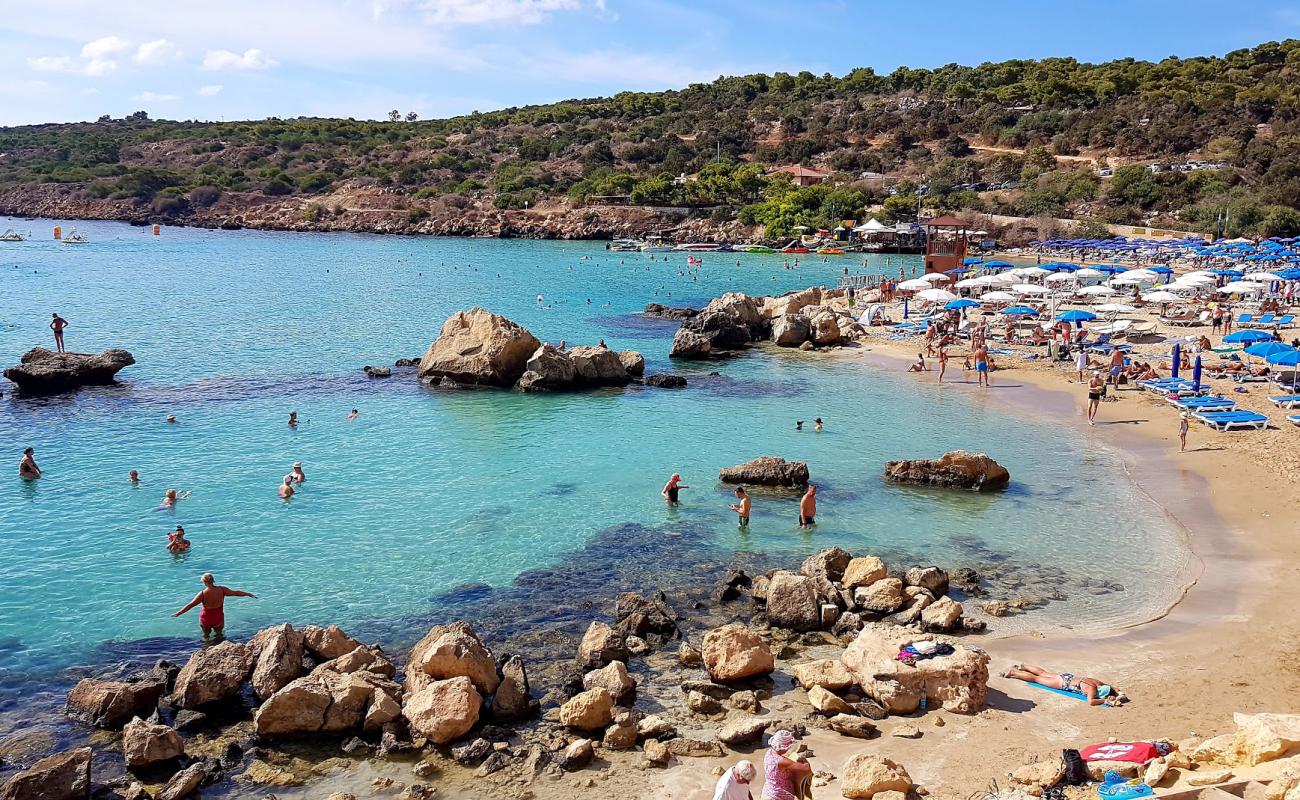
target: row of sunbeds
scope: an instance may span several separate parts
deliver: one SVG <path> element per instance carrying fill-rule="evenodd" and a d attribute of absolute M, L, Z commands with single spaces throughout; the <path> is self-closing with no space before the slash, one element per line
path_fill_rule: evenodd
<path fill-rule="evenodd" d="M 1212 428 L 1222 431 L 1239 430 L 1265 430 L 1269 424 L 1269 416 L 1245 409 L 1238 409 L 1236 401 L 1230 398 L 1211 394 L 1208 385 L 1196 384 L 1184 378 L 1161 378 L 1140 382 L 1141 388 L 1166 396 L 1171 405 L 1190 413 L 1192 417 Z M 1282 409 L 1292 410 L 1300 407 L 1300 394 L 1269 396 L 1270 402 Z M 1288 422 L 1300 426 L 1300 414 L 1287 415 Z"/>

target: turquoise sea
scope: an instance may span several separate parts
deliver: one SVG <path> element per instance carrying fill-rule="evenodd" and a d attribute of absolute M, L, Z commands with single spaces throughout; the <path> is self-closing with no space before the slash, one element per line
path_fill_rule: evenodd
<path fill-rule="evenodd" d="M 197 591 L 203 571 L 259 597 L 227 604 L 234 635 L 274 622 L 331 623 L 408 644 L 458 586 L 508 587 L 520 573 L 566 562 L 597 540 L 629 562 L 645 561 L 646 583 L 689 560 L 753 551 L 788 560 L 831 545 L 953 565 L 989 558 L 1050 565 L 1074 579 L 1105 579 L 1123 590 L 1075 591 L 1037 615 L 1077 627 L 1121 622 L 1171 601 L 1185 556 L 1163 514 L 1125 477 L 1121 456 L 1056 420 L 1006 410 L 972 385 L 917 388 L 915 376 L 869 367 L 859 357 L 762 351 L 704 364 L 669 364 L 666 355 L 676 324 L 641 318 L 645 303 L 700 304 L 723 292 L 776 293 L 835 281 L 843 272 L 897 271 L 901 257 L 804 257 L 794 269 L 779 255 L 706 254 L 697 277 L 684 273 L 686 255 L 611 254 L 599 243 L 165 229 L 162 236 L 119 223 L 77 223 L 93 243 L 78 248 L 51 241 L 52 221 L 0 220 L 34 237 L 26 243 L 0 243 L 0 362 L 8 366 L 33 345 L 53 346 L 47 320 L 56 311 L 68 319 L 71 350 L 129 349 L 139 363 L 121 372 L 122 385 L 43 399 L 0 398 L 0 438 L 6 478 L 0 479 L 0 689 L 13 701 L 32 676 L 101 663 L 132 642 L 193 638 L 198 620 L 169 617 Z M 422 354 L 450 312 L 478 305 L 508 316 L 546 339 L 641 350 L 653 371 L 676 370 L 691 380 L 686 390 L 622 389 L 555 396 L 426 389 L 400 370 L 389 380 L 369 380 L 360 368 Z M 758 498 L 749 532 L 738 532 L 717 469 L 765 454 L 806 460 L 822 487 L 817 530 L 799 532 L 794 501 Z M 957 447 L 988 452 L 1010 467 L 1015 483 L 1004 496 L 970 496 L 891 488 L 879 479 L 887 458 L 932 456 Z M 278 500 L 275 489 L 294 460 L 302 460 L 309 481 L 290 502 Z M 690 485 L 679 509 L 666 509 L 658 490 L 674 470 Z M 46 477 L 31 484 L 16 478 L 24 446 L 33 446 Z M 166 534 L 181 522 L 195 544 L 182 558 L 165 552 Z M 1095 558 L 1099 533 L 1110 550 L 1160 554 L 1132 564 Z M 193 490 L 174 512 L 156 510 L 167 488 Z M 304 421 L 297 431 L 284 424 L 291 409 Z M 127 483 L 130 469 L 140 470 L 142 486 Z"/>

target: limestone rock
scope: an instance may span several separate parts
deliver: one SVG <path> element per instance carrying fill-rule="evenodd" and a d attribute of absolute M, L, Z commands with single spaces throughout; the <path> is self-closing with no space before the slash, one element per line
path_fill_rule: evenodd
<path fill-rule="evenodd" d="M 83 386 L 114 384 L 116 375 L 121 369 L 136 363 L 131 353 L 121 349 L 107 349 L 98 354 L 74 353 L 57 353 L 38 347 L 30 350 L 21 357 L 19 365 L 4 370 L 4 377 L 16 384 L 20 393 L 33 396 L 54 394 L 76 390 Z"/>
<path fill-rule="evenodd" d="M 502 664 L 501 671 L 502 679 L 493 698 L 493 716 L 500 721 L 524 719 L 533 713 L 535 704 L 530 695 L 530 686 L 524 662 L 520 656 L 513 655 Z"/>
<path fill-rule="evenodd" d="M 560 709 L 560 720 L 562 724 L 573 729 L 583 731 L 595 731 L 607 727 L 613 719 L 613 696 L 604 688 L 595 688 L 581 692 L 563 704 Z"/>
<path fill-rule="evenodd" d="M 406 668 L 406 691 L 412 692 L 418 691 L 431 682 L 462 676 L 470 679 L 480 694 L 487 695 L 496 691 L 500 682 L 492 653 L 481 641 L 467 623 L 457 622 L 449 625 L 434 626 L 412 649 Z"/>
<path fill-rule="evenodd" d="M 675 726 L 660 716 L 654 715 L 648 715 L 640 720 L 637 724 L 638 735 L 643 738 L 652 739 L 662 739 L 674 737 L 678 734 Z"/>
<path fill-rule="evenodd" d="M 1060 759 L 1052 759 L 1031 764 L 1023 765 L 1012 771 L 1010 781 L 1012 785 L 1027 787 L 1031 794 L 1040 795 L 1043 790 L 1056 785 L 1064 775 L 1064 766 Z"/>
<path fill-rule="evenodd" d="M 570 349 L 567 353 L 574 366 L 576 373 L 576 382 L 581 385 L 598 386 L 623 385 L 629 382 L 630 376 L 618 353 L 610 349 L 594 346 L 578 346 Z M 642 359 L 642 370 L 645 363 Z"/>
<path fill-rule="evenodd" d="M 855 678 L 839 659 L 820 659 L 795 665 L 791 671 L 796 682 L 805 689 L 810 689 L 816 686 L 835 692 L 841 692 L 853 685 Z"/>
<path fill-rule="evenodd" d="M 860 586 L 854 589 L 854 600 L 855 606 L 863 610 L 878 614 L 892 614 L 903 607 L 907 599 L 903 592 L 903 587 L 901 579 L 885 577 L 866 586 Z"/>
<path fill-rule="evenodd" d="M 836 316 L 832 313 L 823 311 L 812 317 L 809 322 L 811 339 L 817 346 L 826 346 L 840 343 L 841 337 L 840 328 Z"/>
<path fill-rule="evenodd" d="M 869 800 L 879 794 L 891 791 L 907 793 L 913 789 L 913 784 L 907 772 L 902 766 L 887 758 L 871 753 L 864 752 L 853 756 L 845 765 L 840 774 L 840 786 L 843 797 L 853 800 Z"/>
<path fill-rule="evenodd" d="M 636 724 L 632 722 L 630 715 L 626 714 L 620 714 L 613 724 L 606 729 L 602 742 L 602 747 L 607 750 L 615 751 L 631 749 L 635 746 L 638 734 Z"/>
<path fill-rule="evenodd" d="M 717 714 L 723 711 L 723 706 L 719 700 L 697 691 L 692 690 L 687 693 L 687 705 L 690 710 L 698 714 L 707 715 Z"/>
<path fill-rule="evenodd" d="M 465 676 L 458 676 L 443 680 L 436 680 L 417 692 L 406 697 L 403 707 L 403 714 L 413 729 L 434 744 L 444 745 L 454 741 L 469 732 L 478 721 L 482 698 L 471 679 Z"/>
<path fill-rule="evenodd" d="M 846 714 L 837 714 L 828 720 L 829 727 L 834 731 L 842 735 L 854 738 L 867 739 L 873 738 L 877 733 L 877 729 L 873 722 L 864 717 Z"/>
<path fill-rule="evenodd" d="M 152 672 L 127 681 L 105 680 L 87 678 L 80 680 L 69 694 L 65 710 L 68 715 L 97 727 L 112 729 L 119 728 L 136 716 L 147 717 L 152 713 L 167 688 L 167 676 L 160 672 Z"/>
<path fill-rule="evenodd" d="M 313 674 L 324 671 L 342 673 L 367 672 L 391 679 L 396 675 L 396 668 L 383 654 L 379 647 L 365 646 L 360 646 L 350 652 L 319 665 L 313 670 Z"/>
<path fill-rule="evenodd" d="M 950 580 L 946 571 L 936 566 L 928 566 L 924 567 L 916 566 L 908 569 L 905 575 L 905 584 L 909 587 L 919 587 L 927 590 L 934 599 L 944 596 L 948 592 Z"/>
<path fill-rule="evenodd" d="M 258 632 L 249 643 L 250 648 L 257 654 L 251 680 L 256 696 L 263 701 L 298 677 L 301 671 L 304 648 L 303 635 L 286 623 Z"/>
<path fill-rule="evenodd" d="M 752 713 L 758 713 L 761 709 L 757 695 L 751 691 L 741 691 L 733 693 L 729 701 L 732 707 L 740 710 Z"/>
<path fill-rule="evenodd" d="M 253 651 L 245 644 L 226 641 L 219 644 L 197 650 L 177 675 L 173 695 L 173 702 L 178 708 L 191 709 L 237 695 L 244 681 L 248 679 L 254 667 Z"/>
<path fill-rule="evenodd" d="M 643 375 L 645 370 L 645 360 L 641 353 L 631 350 L 617 351 L 617 355 L 627 375 L 634 377 L 639 377 Z"/>
<path fill-rule="evenodd" d="M 729 719 L 718 734 L 719 740 L 730 746 L 750 745 L 760 741 L 767 727 L 772 723 L 772 719 L 746 716 Z"/>
<path fill-rule="evenodd" d="M 362 723 L 363 730 L 368 731 L 380 730 L 387 724 L 397 720 L 401 715 L 401 707 L 394 695 L 383 691 L 374 691 L 371 696 L 371 701 L 365 712 Z"/>
<path fill-rule="evenodd" d="M 963 606 L 949 597 L 945 596 L 926 607 L 921 611 L 921 620 L 925 629 L 942 632 L 951 631 L 960 624 L 963 611 Z"/>
<path fill-rule="evenodd" d="M 608 625 L 599 621 L 593 621 L 586 631 L 580 643 L 577 657 L 579 664 L 585 668 L 595 668 L 616 660 L 626 662 L 630 656 L 626 646 L 625 635 L 616 631 Z"/>
<path fill-rule="evenodd" d="M 1280 758 L 1293 752 L 1300 743 L 1300 715 L 1294 714 L 1261 713 L 1251 715 L 1236 712 L 1233 716 L 1237 728 L 1236 737 L 1237 765 L 1253 766 Z"/>
<path fill-rule="evenodd" d="M 539 346 L 526 363 L 526 375 L 537 376 L 531 381 L 530 388 L 542 388 L 553 389 L 571 386 L 577 378 L 577 368 L 569 355 L 550 343 L 546 343 Z"/>
<path fill-rule="evenodd" d="M 985 454 L 974 454 L 960 450 L 947 453 L 938 459 L 891 461 L 885 464 L 885 477 L 888 482 L 982 491 L 994 491 L 1004 489 L 1008 486 L 1010 478 L 1007 470 Z"/>
<path fill-rule="evenodd" d="M 803 488 L 808 484 L 810 475 L 806 462 L 788 461 L 777 457 L 763 456 L 740 465 L 724 468 L 720 472 L 719 476 L 722 483 L 791 488 Z"/>
<path fill-rule="evenodd" d="M 578 739 L 567 746 L 558 758 L 559 767 L 568 771 L 577 771 L 587 766 L 593 759 L 595 754 L 592 741 L 588 739 Z"/>
<path fill-rule="evenodd" d="M 678 330 L 672 341 L 669 354 L 669 358 L 694 359 L 700 359 L 707 358 L 712 352 L 712 342 L 710 338 L 699 333 L 682 328 Z"/>
<path fill-rule="evenodd" d="M 367 672 L 344 673 L 317 669 L 307 676 L 295 680 L 273 695 L 256 710 L 254 717 L 255 727 L 260 736 L 291 736 L 318 732 L 341 733 L 364 727 L 376 729 L 396 718 L 395 706 L 402 687 L 376 674 Z"/>
<path fill-rule="evenodd" d="M 809 340 L 811 332 L 809 321 L 804 315 L 796 313 L 778 317 L 772 323 L 772 341 L 779 346 L 786 347 L 796 347 Z"/>
<path fill-rule="evenodd" d="M 621 661 L 612 661 L 604 667 L 588 672 L 583 678 L 583 685 L 585 689 L 603 688 L 608 691 L 615 702 L 621 705 L 627 705 L 635 697 L 637 682 L 628 672 L 625 664 Z"/>
<path fill-rule="evenodd" d="M 704 638 L 702 652 L 706 669 L 713 680 L 726 683 L 770 674 L 774 670 L 775 662 L 770 649 L 757 635 L 742 624 L 732 623 L 709 631 Z"/>
<path fill-rule="evenodd" d="M 699 649 L 691 645 L 687 642 L 683 641 L 679 646 L 678 651 L 678 661 L 682 666 L 693 667 L 701 666 L 703 663 L 702 655 Z"/>
<path fill-rule="evenodd" d="M 670 307 L 657 303 L 652 302 L 648 303 L 643 313 L 644 316 L 678 320 L 684 320 L 695 316 L 699 313 L 698 309 L 686 307 Z"/>
<path fill-rule="evenodd" d="M 842 654 L 842 661 L 866 695 L 883 705 L 891 714 L 909 714 L 918 708 L 922 692 L 926 692 L 929 708 L 940 706 L 955 713 L 974 714 L 982 708 L 987 690 L 989 655 L 981 651 L 954 644 L 953 654 L 917 661 L 915 667 L 896 660 L 901 646 L 927 638 L 890 625 L 874 624 L 866 627 Z"/>
<path fill-rule="evenodd" d="M 666 743 L 667 750 L 671 755 L 679 757 L 718 758 L 724 756 L 725 752 L 720 742 L 716 741 L 685 738 L 675 738 Z"/>
<path fill-rule="evenodd" d="M 165 725 L 150 723 L 136 717 L 124 727 L 122 743 L 126 764 L 129 769 L 140 769 L 182 757 L 185 753 L 185 745 L 179 734 L 172 728 Z"/>
<path fill-rule="evenodd" d="M 809 702 L 815 710 L 827 716 L 832 716 L 842 714 L 853 714 L 854 710 L 848 703 L 820 686 L 815 686 L 808 691 Z"/>
<path fill-rule="evenodd" d="M 845 567 L 841 581 L 845 589 L 852 590 L 860 586 L 867 586 L 888 576 L 885 564 L 880 558 L 873 556 L 852 558 Z"/>
<path fill-rule="evenodd" d="M 327 661 L 337 658 L 351 652 L 361 645 L 336 625 L 331 625 L 325 628 L 309 625 L 302 629 L 305 648 L 316 658 Z"/>
<path fill-rule="evenodd" d="M 1228 769 L 1204 771 L 1198 771 L 1187 773 L 1186 778 L 1188 786 L 1212 786 L 1228 782 L 1233 776 L 1232 770 Z"/>
<path fill-rule="evenodd" d="M 818 598 L 813 578 L 785 571 L 778 571 L 770 577 L 768 592 L 767 607 L 768 618 L 773 625 L 798 631 L 809 631 L 820 628 L 821 616 Z"/>
<path fill-rule="evenodd" d="M 852 557 L 849 552 L 839 547 L 833 547 L 819 552 L 807 558 L 801 566 L 800 572 L 810 578 L 823 578 L 833 583 L 841 581 Z"/>
<path fill-rule="evenodd" d="M 204 762 L 198 761 L 172 776 L 159 793 L 155 796 L 155 800 L 180 800 L 193 794 L 200 786 L 206 774 L 206 766 Z"/>
<path fill-rule="evenodd" d="M 85 800 L 90 796 L 92 750 L 87 747 L 58 754 L 41 759 L 27 769 L 14 774 L 0 789 L 0 800 Z"/>
<path fill-rule="evenodd" d="M 510 320 L 479 308 L 454 313 L 443 325 L 439 335 L 422 358 L 418 370 L 420 379 L 450 379 L 459 384 L 511 387 L 525 371 L 528 359 L 541 344 L 528 330 Z"/>
<path fill-rule="evenodd" d="M 657 766 L 664 766 L 669 762 L 671 755 L 666 745 L 655 739 L 648 739 L 643 744 L 644 754 L 648 763 Z"/>
<path fill-rule="evenodd" d="M 646 377 L 644 380 L 645 385 L 660 388 L 667 388 L 672 389 L 685 388 L 688 384 L 687 379 L 679 375 L 671 374 L 654 374 Z"/>

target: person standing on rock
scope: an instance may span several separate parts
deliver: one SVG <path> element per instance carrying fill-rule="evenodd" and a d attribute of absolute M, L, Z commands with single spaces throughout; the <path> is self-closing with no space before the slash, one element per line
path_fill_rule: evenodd
<path fill-rule="evenodd" d="M 244 597 L 257 598 L 254 594 L 214 584 L 214 576 L 210 573 L 204 573 L 201 578 L 204 588 L 188 604 L 172 615 L 176 619 L 197 606 L 202 606 L 199 618 L 203 642 L 218 643 L 224 639 L 224 601 L 226 597 Z"/>
<path fill-rule="evenodd" d="M 744 528 L 748 526 L 750 518 L 751 504 L 751 499 L 748 495 L 744 487 L 738 487 L 735 491 L 735 495 L 740 502 L 729 505 L 729 508 L 738 514 L 738 523 L 739 527 Z"/>
<path fill-rule="evenodd" d="M 670 505 L 674 505 L 678 504 L 679 492 L 682 489 L 690 488 L 689 486 L 681 483 L 681 475 L 674 472 L 661 492 L 661 494 Z"/>
<path fill-rule="evenodd" d="M 56 312 L 52 314 L 52 320 L 49 327 L 53 330 L 57 353 L 65 353 L 63 332 L 69 323 Z"/>
<path fill-rule="evenodd" d="M 815 526 L 816 506 L 816 485 L 810 484 L 800 501 L 799 522 L 800 528 L 808 528 Z"/>
<path fill-rule="evenodd" d="M 756 775 L 756 769 L 753 763 L 747 760 L 741 760 L 723 774 L 717 782 L 713 800 L 752 800 L 752 794 L 749 787 L 750 783 Z"/>
<path fill-rule="evenodd" d="M 20 460 L 19 471 L 20 478 L 28 480 L 34 480 L 42 477 L 42 472 L 34 460 L 34 449 L 29 447 L 24 450 L 22 459 Z"/>

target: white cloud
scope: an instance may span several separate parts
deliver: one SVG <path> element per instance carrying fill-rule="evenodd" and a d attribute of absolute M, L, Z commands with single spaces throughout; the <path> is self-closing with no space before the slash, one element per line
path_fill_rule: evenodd
<path fill-rule="evenodd" d="M 138 102 L 150 103 L 151 102 L 169 102 L 179 99 L 176 95 L 156 93 L 151 91 L 146 91 L 139 94 L 132 96 L 131 100 Z"/>
<path fill-rule="evenodd" d="M 418 5 L 430 22 L 442 24 L 478 25 L 497 24 L 538 24 L 555 12 L 578 10 L 582 5 L 580 0 L 426 0 Z M 597 3 L 598 8 L 603 8 L 603 0 Z"/>
<path fill-rule="evenodd" d="M 267 56 L 260 49 L 252 48 L 240 54 L 225 50 L 207 50 L 203 63 L 203 68 L 211 71 L 231 69 L 236 70 L 256 70 L 265 69 L 277 66 L 279 62 Z"/>
<path fill-rule="evenodd" d="M 224 89 L 223 85 L 215 85 L 206 85 L 199 88 L 196 93 L 200 96 L 207 97 L 211 97 L 217 95 Z"/>
<path fill-rule="evenodd" d="M 38 71 L 57 72 L 76 72 L 77 68 L 72 58 L 65 56 L 42 56 L 27 59 L 27 63 L 30 69 Z"/>
<path fill-rule="evenodd" d="M 175 43 L 167 39 L 158 39 L 141 44 L 136 52 L 134 59 L 137 64 L 153 66 L 164 65 L 179 60 L 183 55 Z"/>
<path fill-rule="evenodd" d="M 130 42 L 116 36 L 106 36 L 92 41 L 84 45 L 81 51 L 81 56 L 90 61 L 102 60 L 109 56 L 128 50 L 131 46 Z"/>
<path fill-rule="evenodd" d="M 111 60 L 101 59 L 91 59 L 84 67 L 81 71 L 87 76 L 96 77 L 101 77 L 111 73 L 117 69 L 117 62 Z"/>

